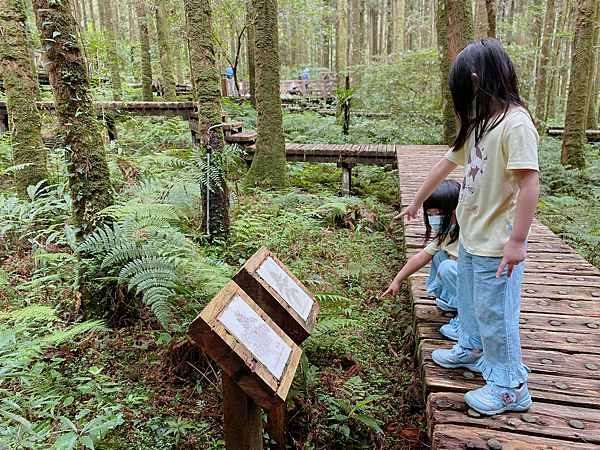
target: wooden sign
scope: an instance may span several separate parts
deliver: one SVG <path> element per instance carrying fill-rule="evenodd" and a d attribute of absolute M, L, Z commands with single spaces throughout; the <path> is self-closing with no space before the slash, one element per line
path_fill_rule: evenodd
<path fill-rule="evenodd" d="M 247 395 L 268 412 L 285 402 L 290 387 L 301 355 L 301 350 L 281 329 L 235 282 L 231 281 L 220 291 L 193 322 L 188 331 L 189 338 L 204 349 L 204 350 Z"/>
<path fill-rule="evenodd" d="M 234 276 L 233 279 L 295 343 L 299 344 L 309 337 L 315 323 L 320 307 L 314 296 L 287 268 L 273 253 L 263 246 L 252 256 Z"/>

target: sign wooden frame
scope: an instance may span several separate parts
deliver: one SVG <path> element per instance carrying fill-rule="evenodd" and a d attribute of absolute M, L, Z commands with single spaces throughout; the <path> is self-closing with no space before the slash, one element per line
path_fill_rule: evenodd
<path fill-rule="evenodd" d="M 230 281 L 213 299 L 190 325 L 188 335 L 192 341 L 201 346 L 204 350 L 246 394 L 265 410 L 269 412 L 285 402 L 300 359 L 301 349 L 234 281 Z M 231 315 L 235 305 L 242 306 L 248 311 L 247 306 L 261 318 L 259 320 L 252 314 L 256 323 L 260 322 L 260 326 L 264 329 L 264 323 L 277 335 L 275 341 L 282 342 L 291 349 L 279 378 L 268 369 L 268 363 L 261 362 L 261 358 L 253 353 L 247 346 L 255 339 L 251 335 L 245 343 L 239 332 L 224 324 Z M 283 367 L 279 364 L 275 371 Z M 254 334 L 263 336 L 262 332 Z"/>
<path fill-rule="evenodd" d="M 311 291 L 306 288 L 300 281 L 267 247 L 263 246 L 250 258 L 234 276 L 233 279 L 296 344 L 300 344 L 310 336 L 316 321 L 320 306 Z M 279 267 L 281 275 L 286 274 L 294 283 L 293 289 L 301 289 L 300 295 L 304 298 L 304 293 L 312 302 L 312 306 L 299 312 L 268 282 L 258 273 L 265 263 L 272 263 L 269 258 Z"/>

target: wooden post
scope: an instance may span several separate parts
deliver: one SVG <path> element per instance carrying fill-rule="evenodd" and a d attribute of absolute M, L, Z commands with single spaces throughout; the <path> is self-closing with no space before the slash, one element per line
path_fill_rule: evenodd
<path fill-rule="evenodd" d="M 227 450 L 263 450 L 262 423 L 262 412 L 260 407 L 235 383 L 231 379 L 224 371 L 221 371 L 222 379 L 223 402 L 224 414 L 225 440 Z"/>
<path fill-rule="evenodd" d="M 226 74 L 222 73 L 221 76 L 221 83 L 222 97 L 224 98 L 228 98 L 228 92 L 227 79 Z"/>
<path fill-rule="evenodd" d="M 272 411 L 267 416 L 267 422 L 264 427 L 269 435 L 269 438 L 276 442 L 274 444 L 269 444 L 269 450 L 285 450 L 285 442 L 286 418 L 286 404 L 284 403 Z"/>
<path fill-rule="evenodd" d="M 346 162 L 338 163 L 338 167 L 342 167 L 342 172 L 341 193 L 343 195 L 350 195 L 351 183 L 351 171 L 355 164 Z"/>
<path fill-rule="evenodd" d="M 110 141 L 113 141 L 117 139 L 116 128 L 116 126 L 114 118 L 107 116 L 106 115 L 105 120 L 108 132 L 108 136 Z"/>

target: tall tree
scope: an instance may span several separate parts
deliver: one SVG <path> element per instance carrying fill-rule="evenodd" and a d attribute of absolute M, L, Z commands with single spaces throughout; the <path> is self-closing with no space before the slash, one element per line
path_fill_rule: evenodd
<path fill-rule="evenodd" d="M 592 52 L 592 72 L 590 76 L 587 100 L 586 129 L 597 129 L 598 125 L 596 110 L 596 99 L 597 95 L 596 84 L 597 86 L 596 78 L 598 78 L 598 49 L 600 34 L 599 20 L 600 6 L 597 6 L 596 19 L 594 26 L 594 32 Z"/>
<path fill-rule="evenodd" d="M 89 0 L 89 5 L 90 17 L 92 25 L 92 30 L 95 34 L 96 30 L 96 20 L 94 11 L 93 0 Z"/>
<path fill-rule="evenodd" d="M 283 121 L 279 89 L 280 79 L 280 65 L 278 35 L 278 5 L 277 0 L 254 0 L 253 8 L 256 12 L 255 28 L 256 78 L 257 139 L 255 156 L 252 164 L 242 183 L 242 188 L 247 189 L 255 187 L 280 189 L 289 186 L 285 163 L 286 159 L 285 140 L 283 129 Z"/>
<path fill-rule="evenodd" d="M 541 47 L 538 68 L 538 73 L 536 87 L 536 106 L 535 123 L 539 133 L 542 134 L 544 130 L 546 118 L 546 106 L 547 74 L 547 67 L 550 61 L 551 43 L 551 35 L 554 29 L 555 7 L 554 0 L 547 0 Z"/>
<path fill-rule="evenodd" d="M 46 165 L 46 152 L 41 140 L 41 117 L 35 102 L 35 92 L 38 85 L 37 79 L 34 75 L 31 63 L 32 56 L 30 51 L 26 34 L 27 17 L 24 2 L 20 0 L 0 0 L 0 62 L 0 75 L 3 80 L 9 116 L 11 145 L 14 165 L 26 165 L 21 169 L 15 171 L 14 178 L 19 195 L 23 197 L 27 197 L 27 186 L 35 185 L 49 177 Z"/>
<path fill-rule="evenodd" d="M 142 97 L 143 101 L 153 101 L 152 76 L 152 70 L 150 50 L 150 45 L 147 15 L 144 0 L 136 0 L 136 6 L 138 21 L 140 43 L 141 65 Z"/>
<path fill-rule="evenodd" d="M 157 0 L 156 5 L 156 19 L 157 37 L 163 81 L 165 102 L 176 102 L 175 79 L 173 69 L 172 57 L 171 55 L 168 28 L 165 0 Z"/>
<path fill-rule="evenodd" d="M 443 122 L 443 144 L 450 145 L 457 130 L 456 125 L 456 117 L 454 111 L 453 101 L 449 86 L 449 82 L 450 62 L 448 50 L 446 10 L 446 0 L 438 0 L 437 21 L 436 20 L 438 48 L 440 68 L 441 94 Z"/>
<path fill-rule="evenodd" d="M 68 162 L 69 182 L 72 200 L 73 222 L 76 238 L 80 240 L 97 225 L 97 213 L 113 203 L 113 191 L 104 146 L 90 92 L 90 86 L 85 58 L 79 42 L 77 28 L 71 12 L 72 6 L 71 0 L 33 0 L 37 24 L 43 46 L 47 69 L 54 96 L 57 118 Z M 89 255 L 79 255 L 83 260 L 79 281 L 85 317 L 102 317 L 104 293 L 97 286 L 98 268 L 88 259 Z"/>
<path fill-rule="evenodd" d="M 228 210 L 229 204 L 228 191 L 221 159 L 224 146 L 223 128 L 215 128 L 207 135 L 208 129 L 221 123 L 221 81 L 215 57 L 212 15 L 210 0 L 185 0 L 184 4 L 188 28 L 188 35 L 191 58 L 191 69 L 197 90 L 199 130 L 208 140 L 210 148 L 213 170 L 207 167 L 209 172 L 210 188 L 208 192 L 204 188 L 204 197 L 208 196 L 210 208 L 207 215 L 206 206 L 201 230 L 208 230 L 210 238 L 227 238 L 229 231 L 229 219 Z"/>
<path fill-rule="evenodd" d="M 252 1 L 248 0 L 247 5 L 247 13 L 246 20 L 248 25 L 247 28 L 247 58 L 249 81 L 249 88 L 250 102 L 252 107 L 256 109 L 255 77 L 255 34 L 254 23 L 256 14 L 252 7 Z"/>
<path fill-rule="evenodd" d="M 346 14 L 346 0 L 337 0 L 336 31 L 336 51 L 335 70 L 338 74 L 338 83 L 342 83 L 342 73 L 346 71 L 347 59 L 347 48 L 348 46 L 346 29 L 347 31 Z"/>
<path fill-rule="evenodd" d="M 487 16 L 488 25 L 487 36 L 492 38 L 496 38 L 496 27 L 497 5 L 496 0 L 485 0 Z"/>
<path fill-rule="evenodd" d="M 103 16 L 104 20 L 103 27 L 103 32 L 106 42 L 107 57 L 111 76 L 111 84 L 113 99 L 115 101 L 122 101 L 122 88 L 119 67 L 119 59 L 116 47 L 116 43 L 115 22 L 113 18 L 112 6 L 109 0 L 98 0 L 103 2 L 103 8 L 104 12 Z"/>
<path fill-rule="evenodd" d="M 471 0 L 446 0 L 446 27 L 448 43 L 448 47 L 450 66 L 451 67 L 458 54 L 468 45 L 473 42 L 474 38 L 473 15 Z"/>
<path fill-rule="evenodd" d="M 579 0 L 575 34 L 573 46 L 574 52 L 571 64 L 571 74 L 569 82 L 569 88 L 561 160 L 564 165 L 568 164 L 578 168 L 585 167 L 584 145 L 586 137 L 585 130 L 587 111 L 587 100 L 590 80 L 590 76 L 593 70 L 594 60 L 592 62 L 593 50 L 594 27 L 596 19 L 598 0 Z"/>

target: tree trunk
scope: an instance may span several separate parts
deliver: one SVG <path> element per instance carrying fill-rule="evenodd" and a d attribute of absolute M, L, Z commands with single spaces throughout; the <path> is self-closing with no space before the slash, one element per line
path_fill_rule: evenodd
<path fill-rule="evenodd" d="M 540 57 L 538 67 L 538 73 L 536 87 L 536 97 L 535 124 L 539 134 L 542 135 L 545 129 L 546 113 L 547 67 L 550 59 L 551 43 L 551 37 L 554 27 L 555 9 L 554 0 L 547 0 L 546 10 L 546 14 L 544 22 L 542 41 L 540 53 Z"/>
<path fill-rule="evenodd" d="M 362 44 L 362 34 L 361 29 L 362 7 L 363 3 L 362 0 L 351 0 L 350 9 L 350 17 L 351 17 L 349 25 L 350 33 L 349 41 L 350 47 L 350 58 L 348 62 L 348 66 L 352 67 L 351 86 L 357 88 L 360 84 L 360 78 L 357 72 L 357 66 L 361 64 L 362 60 L 363 45 Z"/>
<path fill-rule="evenodd" d="M 153 101 L 152 76 L 152 70 L 150 50 L 150 45 L 148 29 L 147 14 L 143 0 L 137 0 L 136 5 L 138 20 L 140 41 L 141 61 L 142 87 L 142 97 L 143 101 Z"/>
<path fill-rule="evenodd" d="M 598 76 L 597 66 L 598 68 L 598 47 L 600 34 L 598 24 L 600 9 L 597 5 L 597 14 L 594 26 L 594 32 L 592 52 L 592 72 L 589 80 L 589 84 L 587 100 L 586 129 L 597 129 L 598 125 L 596 112 L 596 103 L 597 93 L 596 86 L 597 84 L 596 79 Z"/>
<path fill-rule="evenodd" d="M 394 51 L 394 42 L 396 38 L 394 27 L 394 15 L 395 13 L 393 0 L 386 0 L 386 5 L 386 57 L 392 55 Z"/>
<path fill-rule="evenodd" d="M 446 25 L 447 21 L 446 16 L 446 0 L 438 0 L 438 8 L 436 26 L 437 24 L 437 36 L 440 67 L 440 75 L 442 100 L 443 139 L 443 143 L 447 145 L 451 144 L 454 139 L 456 132 L 456 119 L 452 97 L 449 86 L 450 58 L 449 60 L 447 33 Z"/>
<path fill-rule="evenodd" d="M 86 4 L 85 0 L 82 0 L 81 3 L 81 9 L 83 16 L 83 27 L 84 31 L 87 31 L 88 23 L 87 17 Z"/>
<path fill-rule="evenodd" d="M 486 9 L 488 26 L 487 32 L 487 36 L 491 38 L 496 38 L 496 25 L 497 19 L 496 21 L 497 11 L 497 4 L 495 0 L 485 0 Z"/>
<path fill-rule="evenodd" d="M 114 101 L 122 101 L 122 91 L 121 80 L 119 70 L 119 60 L 116 48 L 116 40 L 115 25 L 112 12 L 112 6 L 108 0 L 103 0 L 104 20 L 103 26 L 104 30 L 103 32 L 106 42 L 106 48 L 111 77 L 111 83 L 113 98 Z"/>
<path fill-rule="evenodd" d="M 372 61 L 375 61 L 378 54 L 378 28 L 377 11 L 374 5 L 369 12 L 369 18 L 371 26 L 371 30 L 370 55 Z"/>
<path fill-rule="evenodd" d="M 256 97 L 257 121 L 257 131 L 258 135 L 254 160 L 247 174 L 242 183 L 242 188 L 246 190 L 253 187 L 280 189 L 289 186 L 289 181 L 286 170 L 286 155 L 280 94 L 279 90 L 280 78 L 280 64 L 278 44 L 278 7 L 277 0 L 254 0 L 253 8 L 257 13 L 255 24 Z"/>
<path fill-rule="evenodd" d="M 97 28 L 96 27 L 96 20 L 94 10 L 93 0 L 89 0 L 89 4 L 90 18 L 92 26 L 92 30 L 95 34 Z"/>
<path fill-rule="evenodd" d="M 133 5 L 134 0 L 127 0 L 128 20 L 128 30 L 130 45 L 132 49 L 135 47 L 138 40 L 138 35 L 135 24 L 134 17 L 135 17 L 134 13 L 135 9 Z M 132 52 L 133 55 L 133 49 Z"/>
<path fill-rule="evenodd" d="M 68 162 L 69 182 L 72 200 L 73 216 L 72 224 L 75 229 L 75 236 L 80 241 L 85 234 L 92 232 L 97 223 L 97 213 L 113 203 L 113 191 L 103 142 L 97 120 L 97 114 L 92 102 L 86 62 L 78 38 L 77 28 L 71 14 L 72 5 L 70 0 L 55 1 L 51 0 L 34 0 L 34 9 L 36 13 L 37 26 L 40 31 L 50 81 L 53 91 L 58 122 Z M 82 295 L 82 304 L 85 318 L 101 318 L 104 311 L 104 293 L 98 286 L 99 268 L 91 261 L 80 263 L 79 289 Z M 84 260 L 87 255 L 80 255 Z"/>
<path fill-rule="evenodd" d="M 98 7 L 99 23 L 99 31 L 103 31 L 104 23 L 105 25 L 104 8 L 104 0 L 97 0 Z"/>
<path fill-rule="evenodd" d="M 165 0 L 157 0 L 156 18 L 157 38 L 160 57 L 160 62 L 162 73 L 164 89 L 164 101 L 171 102 L 177 101 L 176 96 L 172 59 L 170 49 L 170 43 L 168 37 L 168 26 L 165 3 Z"/>
<path fill-rule="evenodd" d="M 513 31 L 514 18 L 515 0 L 510 0 L 508 13 L 508 17 L 506 23 L 507 23 L 506 38 L 508 44 L 511 44 L 515 42 Z"/>
<path fill-rule="evenodd" d="M 449 59 L 450 67 L 451 68 L 458 54 L 461 51 L 474 40 L 472 4 L 470 0 L 446 0 L 446 21 Z"/>
<path fill-rule="evenodd" d="M 249 86 L 250 102 L 253 108 L 256 109 L 255 78 L 255 24 L 254 26 L 255 18 L 255 14 L 252 8 L 252 2 L 248 2 L 247 19 L 247 39 L 248 47 L 247 56 L 249 80 Z"/>
<path fill-rule="evenodd" d="M 346 57 L 348 44 L 347 41 L 347 36 L 346 29 L 347 31 L 346 16 L 346 0 L 337 0 L 336 31 L 336 51 L 335 70 L 338 74 L 338 84 L 342 82 L 342 74 L 346 72 L 347 61 Z"/>
<path fill-rule="evenodd" d="M 0 35 L 0 75 L 3 80 L 9 118 L 10 138 L 14 165 L 27 164 L 23 168 L 14 172 L 14 180 L 19 196 L 26 198 L 28 185 L 36 185 L 49 177 L 46 165 L 46 152 L 41 140 L 41 116 L 36 106 L 34 94 L 37 86 L 37 80 L 32 71 L 31 55 L 26 33 L 26 26 L 27 18 L 24 3 L 20 0 L 0 0 L 0 27 L 2 31 Z"/>
<path fill-rule="evenodd" d="M 569 93 L 567 103 L 565 124 L 561 160 L 562 165 L 571 165 L 578 168 L 585 168 L 584 144 L 586 139 L 585 132 L 587 109 L 586 99 L 589 89 L 590 77 L 594 63 L 592 62 L 594 29 L 596 18 L 598 0 L 578 0 L 578 8 L 577 21 L 574 40 L 574 47 L 575 51 L 571 63 L 571 74 L 569 82 Z"/>
<path fill-rule="evenodd" d="M 189 42 L 191 54 L 191 70 L 197 89 L 198 114 L 199 122 L 199 133 L 208 140 L 211 163 L 210 181 L 210 190 L 206 193 L 206 186 L 203 187 L 204 198 L 209 195 L 209 209 L 210 219 L 207 226 L 207 212 L 205 206 L 202 224 L 202 231 L 207 230 L 211 240 L 215 238 L 226 239 L 229 234 L 229 196 L 225 178 L 225 172 L 222 166 L 222 153 L 224 149 L 223 128 L 216 128 L 207 136 L 208 128 L 221 123 L 221 80 L 215 57 L 212 16 L 210 0 L 185 0 L 184 4 L 187 21 Z M 206 200 L 202 203 L 206 205 Z"/>

